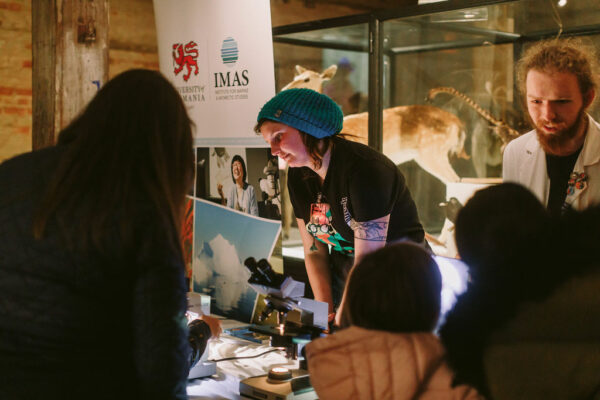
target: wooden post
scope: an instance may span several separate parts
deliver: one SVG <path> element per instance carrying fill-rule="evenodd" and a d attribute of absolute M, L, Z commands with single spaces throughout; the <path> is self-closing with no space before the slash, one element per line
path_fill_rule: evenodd
<path fill-rule="evenodd" d="M 37 149 L 54 144 L 58 133 L 84 108 L 100 87 L 108 78 L 108 0 L 32 0 L 32 65 L 33 117 L 32 148 Z"/>

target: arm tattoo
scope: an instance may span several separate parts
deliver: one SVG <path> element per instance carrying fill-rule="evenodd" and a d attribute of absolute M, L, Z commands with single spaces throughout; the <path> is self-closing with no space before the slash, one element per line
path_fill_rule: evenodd
<path fill-rule="evenodd" d="M 355 235 L 355 237 L 363 240 L 374 241 L 386 241 L 387 237 L 388 222 L 381 222 L 367 221 L 365 222 L 355 222 L 353 227 Z"/>

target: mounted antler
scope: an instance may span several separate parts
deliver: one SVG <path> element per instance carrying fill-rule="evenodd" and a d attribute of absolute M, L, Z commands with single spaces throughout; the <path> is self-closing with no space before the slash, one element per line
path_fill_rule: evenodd
<path fill-rule="evenodd" d="M 464 94 L 451 87 L 437 87 L 429 90 L 427 100 L 432 101 L 435 96 L 440 93 L 446 93 L 452 95 L 461 99 L 467 103 L 472 108 L 476 111 L 485 119 L 493 125 L 492 131 L 503 141 L 503 148 L 512 140 L 520 136 L 520 133 L 501 120 L 496 119 L 473 100 Z"/>

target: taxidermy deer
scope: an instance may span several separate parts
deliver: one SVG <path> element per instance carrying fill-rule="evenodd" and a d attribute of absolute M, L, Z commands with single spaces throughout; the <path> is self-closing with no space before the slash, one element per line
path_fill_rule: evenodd
<path fill-rule="evenodd" d="M 520 133 L 501 120 L 496 119 L 488 112 L 481 107 L 473 100 L 461 92 L 451 87 L 438 87 L 430 89 L 428 96 L 428 100 L 431 101 L 437 94 L 442 93 L 450 94 L 461 99 L 485 119 L 492 124 L 491 130 L 503 141 L 502 152 L 510 141 L 520 136 Z"/>
<path fill-rule="evenodd" d="M 383 111 L 383 147 L 385 154 L 397 164 L 413 159 L 424 169 L 445 183 L 459 181 L 460 179 L 449 163 L 449 154 L 455 154 L 467 158 L 464 149 L 465 134 L 462 122 L 455 115 L 436 107 L 425 105 L 414 105 L 389 108 Z M 320 73 L 297 65 L 295 78 L 281 90 L 296 88 L 308 88 L 322 93 L 323 82 L 331 79 L 337 73 L 337 65 L 332 65 Z M 368 112 L 345 116 L 342 132 L 350 134 L 349 139 L 368 144 Z M 286 190 L 282 194 L 282 229 L 285 238 L 289 237 L 289 230 L 293 217 Z M 283 185 L 287 175 L 283 171 L 280 176 Z"/>
<path fill-rule="evenodd" d="M 465 131 L 462 121 L 453 114 L 434 106 L 426 105 L 410 105 L 388 108 L 383 110 L 383 148 L 385 153 L 396 165 L 413 159 L 425 170 L 439 179 L 444 183 L 453 182 L 458 182 L 460 178 L 453 169 L 449 161 L 449 156 L 453 154 L 468 159 L 464 150 Z M 324 81 L 333 78 L 338 67 L 334 64 L 320 73 L 296 65 L 297 74 L 292 81 L 282 89 L 299 88 L 308 88 L 321 92 Z M 368 136 L 368 113 L 364 112 L 345 116 L 342 132 L 351 135 L 349 139 L 366 144 Z"/>
<path fill-rule="evenodd" d="M 474 129 L 472 134 L 471 143 L 471 154 L 474 167 L 478 176 L 482 177 L 486 175 L 486 165 L 497 166 L 502 162 L 502 156 L 504 149 L 509 142 L 519 136 L 519 132 L 501 120 L 496 119 L 473 100 L 464 94 L 451 87 L 437 87 L 430 90 L 428 94 L 428 101 L 432 101 L 438 94 L 443 93 L 449 94 L 462 100 L 487 121 L 491 124 L 492 136 L 483 130 Z"/>

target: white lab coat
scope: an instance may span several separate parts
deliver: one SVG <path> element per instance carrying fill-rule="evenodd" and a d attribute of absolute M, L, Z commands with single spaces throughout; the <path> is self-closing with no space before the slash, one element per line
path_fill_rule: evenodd
<path fill-rule="evenodd" d="M 510 142 L 505 150 L 503 158 L 503 182 L 514 182 L 519 183 L 530 189 L 543 204 L 547 205 L 550 186 L 550 182 L 547 172 L 545 154 L 538 141 L 535 129 Z M 573 171 L 579 173 L 584 172 L 587 176 L 587 184 L 581 189 L 575 189 L 573 193 L 567 196 L 566 200 L 574 209 L 579 210 L 586 208 L 595 203 L 600 203 L 600 125 L 588 115 L 589 123 L 583 148 L 576 161 Z"/>

